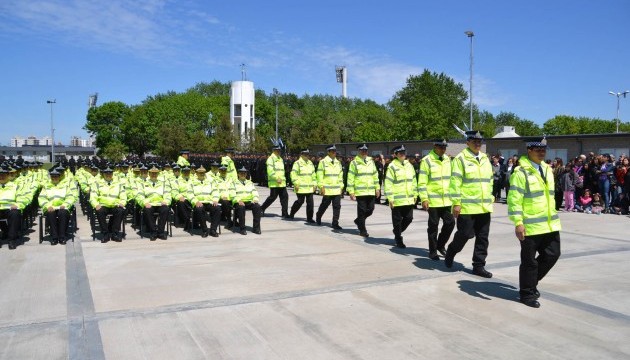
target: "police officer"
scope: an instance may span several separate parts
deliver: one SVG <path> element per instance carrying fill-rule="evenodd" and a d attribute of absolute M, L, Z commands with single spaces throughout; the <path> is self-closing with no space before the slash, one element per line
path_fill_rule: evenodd
<path fill-rule="evenodd" d="M 340 160 L 336 159 L 336 147 L 334 144 L 327 147 L 327 156 L 319 162 L 317 169 L 317 185 L 319 186 L 322 199 L 316 214 L 316 221 L 317 225 L 321 225 L 321 219 L 331 202 L 333 207 L 332 229 L 339 230 L 343 229 L 338 222 L 340 216 L 341 200 L 341 196 L 343 189 L 343 169 Z"/>
<path fill-rule="evenodd" d="M 61 182 L 61 175 L 55 168 L 50 173 L 50 182 L 43 187 L 38 198 L 38 203 L 49 227 L 49 231 L 51 236 L 51 245 L 62 244 L 66 244 L 66 234 L 70 216 L 70 210 L 75 204 L 78 194 L 77 189 L 68 182 Z"/>
<path fill-rule="evenodd" d="M 0 223 L 2 234 L 2 240 L 8 239 L 9 247 L 10 250 L 15 249 L 18 238 L 18 231 L 20 227 L 21 216 L 20 209 L 25 199 L 17 185 L 13 182 L 9 182 L 9 173 L 6 167 L 0 167 L 0 219 L 7 219 L 7 223 L 1 221 Z M 0 240 L 0 247 L 2 242 Z"/>
<path fill-rule="evenodd" d="M 521 245 L 521 262 L 519 270 L 520 301 L 525 305 L 536 308 L 540 307 L 538 300 L 540 294 L 537 288 L 538 283 L 549 271 L 553 267 L 560 255 L 560 236 L 561 224 L 555 207 L 554 190 L 554 177 L 551 167 L 545 163 L 547 145 L 545 139 L 539 142 L 528 142 L 527 147 L 527 156 L 522 156 L 519 161 L 519 165 L 510 177 L 510 190 L 508 196 L 508 214 L 510 219 L 515 225 L 515 233 Z"/>
<path fill-rule="evenodd" d="M 372 158 L 368 156 L 368 147 L 365 143 L 357 146 L 358 152 L 356 156 L 350 163 L 348 168 L 347 183 L 347 191 L 351 199 L 357 201 L 357 218 L 353 221 L 357 226 L 362 237 L 369 237 L 365 224 L 366 219 L 373 214 L 375 203 L 375 199 L 380 196 L 380 189 L 377 168 Z"/>
<path fill-rule="evenodd" d="M 279 196 L 280 198 L 282 217 L 284 218 L 288 218 L 288 194 L 286 188 L 286 182 L 284 162 L 281 156 L 281 147 L 276 145 L 272 149 L 272 153 L 266 161 L 266 165 L 268 182 L 268 186 L 270 190 L 270 194 L 260 208 L 264 214 L 266 210 Z"/>
<path fill-rule="evenodd" d="M 177 160 L 177 165 L 181 168 L 185 167 L 190 166 L 189 157 L 189 151 L 187 150 L 181 150 L 180 153 L 180 155 Z"/>
<path fill-rule="evenodd" d="M 240 234 L 247 235 L 245 224 L 245 214 L 246 210 L 252 210 L 253 218 L 253 232 L 257 234 L 261 234 L 260 224 L 262 213 L 259 203 L 259 195 L 252 181 L 247 179 L 247 169 L 244 167 L 238 169 L 238 179 L 233 182 L 233 200 L 234 210 L 238 218 L 238 222 L 240 226 Z"/>
<path fill-rule="evenodd" d="M 170 183 L 158 180 L 159 170 L 154 166 L 149 171 L 149 179 L 143 182 L 141 190 L 137 195 L 137 201 L 143 208 L 143 215 L 149 231 L 151 233 L 150 240 L 155 241 L 158 237 L 163 240 L 167 240 L 167 236 L 165 230 L 169 212 L 169 206 L 171 202 L 171 194 Z M 158 225 L 156 228 L 154 217 L 154 210 L 157 210 L 158 216 Z"/>
<path fill-rule="evenodd" d="M 428 211 L 429 216 L 427 229 L 429 246 L 429 257 L 433 260 L 439 260 L 438 251 L 444 256 L 446 253 L 445 246 L 455 226 L 455 221 L 451 212 L 451 207 L 452 203 L 450 198 L 449 187 L 451 172 L 451 162 L 449 156 L 445 154 L 448 144 L 445 138 L 444 140 L 434 142 L 434 148 L 428 155 L 421 159 L 419 168 L 418 181 L 418 193 L 423 209 Z M 442 229 L 438 237 L 438 226 L 441 218 L 443 222 Z"/>
<path fill-rule="evenodd" d="M 492 274 L 485 269 L 489 241 L 488 238 L 494 199 L 492 194 L 493 178 L 492 166 L 486 154 L 480 151 L 484 135 L 479 131 L 471 130 L 466 132 L 467 140 L 467 148 L 460 152 L 453 160 L 449 190 L 453 205 L 452 212 L 457 221 L 457 230 L 452 241 L 448 247 L 445 257 L 445 264 L 448 269 L 452 267 L 455 255 L 461 251 L 469 239 L 475 237 L 475 243 L 473 255 L 473 274 L 486 278 L 491 278 Z"/>
<path fill-rule="evenodd" d="M 229 179 L 235 180 L 238 178 L 235 164 L 232 158 L 233 158 L 235 152 L 235 148 L 228 148 L 224 151 L 226 155 L 221 158 L 221 165 L 222 165 L 226 166 L 227 170 L 227 175 Z"/>
<path fill-rule="evenodd" d="M 387 197 L 391 212 L 393 227 L 393 231 L 395 238 L 396 247 L 401 248 L 406 248 L 403 239 L 402 234 L 412 222 L 413 218 L 413 212 L 417 195 L 417 185 L 415 169 L 406 158 L 406 149 L 403 144 L 394 148 L 393 151 L 395 157 L 388 166 L 384 182 L 384 192 Z"/>
<path fill-rule="evenodd" d="M 219 204 L 219 192 L 215 185 L 214 181 L 206 178 L 206 169 L 202 166 L 196 170 L 197 177 L 197 181 L 191 183 L 188 194 L 188 198 L 193 208 L 193 214 L 200 223 L 202 231 L 202 237 L 205 238 L 209 235 L 213 237 L 219 237 L 217 230 L 221 215 L 221 210 Z M 208 215 L 211 223 L 209 232 L 207 224 Z"/>
<path fill-rule="evenodd" d="M 310 153 L 309 149 L 302 149 L 298 160 L 293 163 L 292 169 L 290 175 L 291 180 L 294 186 L 294 190 L 297 195 L 297 200 L 293 203 L 289 216 L 292 220 L 306 199 L 306 205 L 307 223 L 315 223 L 313 218 L 314 208 L 313 195 L 317 186 L 317 178 L 314 165 L 309 158 Z"/>
<path fill-rule="evenodd" d="M 113 170 L 108 167 L 101 172 L 103 179 L 94 183 L 90 189 L 90 203 L 96 214 L 103 236 L 101 242 L 105 243 L 111 240 L 118 242 L 122 241 L 122 235 L 120 231 L 122 220 L 125 213 L 125 206 L 127 202 L 126 187 L 122 182 L 113 180 Z M 106 214 L 112 214 L 109 224 L 106 222 Z"/>

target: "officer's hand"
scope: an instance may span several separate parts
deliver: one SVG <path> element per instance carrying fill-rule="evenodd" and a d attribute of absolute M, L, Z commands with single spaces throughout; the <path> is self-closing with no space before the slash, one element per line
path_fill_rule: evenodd
<path fill-rule="evenodd" d="M 203 204 L 199 201 L 197 202 L 196 202 L 195 206 L 198 207 L 202 207 Z"/>
<path fill-rule="evenodd" d="M 66 206 L 62 205 L 60 207 L 61 210 L 65 209 L 65 207 Z"/>
<path fill-rule="evenodd" d="M 218 201 L 214 201 L 213 204 L 213 206 L 218 206 Z"/>
<path fill-rule="evenodd" d="M 390 208 L 391 209 L 395 208 L 394 207 L 393 201 L 389 201 L 388 203 Z"/>
<path fill-rule="evenodd" d="M 11 208 L 11 210 L 17 210 L 18 209 L 16 205 L 12 205 Z"/>
<path fill-rule="evenodd" d="M 150 203 L 148 204 L 147 205 L 146 203 L 145 208 L 151 208 L 152 207 Z"/>
<path fill-rule="evenodd" d="M 521 241 L 523 241 L 525 237 L 525 230 L 524 225 L 519 225 L 515 227 L 515 234 L 517 238 Z"/>
<path fill-rule="evenodd" d="M 317 188 L 317 186 L 313 186 L 313 192 L 315 192 Z"/>
<path fill-rule="evenodd" d="M 455 219 L 456 218 L 459 216 L 459 215 L 461 211 L 461 206 L 459 205 L 455 205 L 454 207 L 453 205 L 452 213 Z"/>
<path fill-rule="evenodd" d="M 125 204 L 119 204 L 118 207 L 120 208 L 124 208 L 125 206 Z"/>
<path fill-rule="evenodd" d="M 169 205 L 168 204 L 166 201 L 162 201 L 161 204 L 165 206 Z"/>
<path fill-rule="evenodd" d="M 350 194 L 351 201 L 352 199 L 353 201 L 356 200 L 356 196 L 354 194 Z"/>
<path fill-rule="evenodd" d="M 322 196 L 325 195 L 325 189 L 323 186 L 320 191 L 320 193 Z"/>
<path fill-rule="evenodd" d="M 380 189 L 378 189 L 375 191 L 375 195 L 377 198 L 380 197 Z"/>
<path fill-rule="evenodd" d="M 54 209 L 52 206 L 50 206 L 47 208 L 47 212 L 51 212 L 55 210 Z"/>
<path fill-rule="evenodd" d="M 299 191 L 299 185 L 295 184 L 294 185 L 294 190 L 295 192 Z"/>
<path fill-rule="evenodd" d="M 424 210 L 428 210 L 429 208 L 429 204 L 428 200 L 424 200 L 422 203 L 422 209 Z"/>
<path fill-rule="evenodd" d="M 245 205 L 243 201 L 239 201 L 238 203 L 240 206 L 244 206 Z"/>
<path fill-rule="evenodd" d="M 282 184 L 282 178 L 278 178 L 276 179 L 278 184 Z"/>
<path fill-rule="evenodd" d="M 95 210 L 98 210 L 96 211 L 100 210 L 101 206 L 102 205 L 96 205 Z"/>
<path fill-rule="evenodd" d="M 181 202 L 185 201 L 184 197 L 182 196 L 180 196 L 179 199 L 180 203 Z"/>

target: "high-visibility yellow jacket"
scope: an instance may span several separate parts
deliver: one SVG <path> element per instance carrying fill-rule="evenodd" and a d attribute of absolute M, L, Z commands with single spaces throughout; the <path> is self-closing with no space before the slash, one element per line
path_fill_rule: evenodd
<path fill-rule="evenodd" d="M 9 209 L 14 205 L 20 210 L 24 209 L 27 200 L 16 184 L 12 182 L 9 182 L 4 185 L 0 185 L 0 210 L 5 210 Z"/>
<path fill-rule="evenodd" d="M 251 181 L 246 179 L 242 182 L 238 179 L 232 182 L 233 188 L 233 192 L 234 196 L 232 200 L 234 204 L 240 201 L 247 203 L 248 202 L 259 202 L 259 195 L 255 186 Z"/>
<path fill-rule="evenodd" d="M 226 166 L 227 168 L 227 176 L 231 179 L 236 180 L 239 178 L 238 177 L 235 165 L 233 160 L 228 156 L 224 156 L 221 160 L 221 164 Z"/>
<path fill-rule="evenodd" d="M 343 180 L 343 170 L 341 162 L 337 159 L 333 159 L 329 156 L 327 156 L 319 162 L 317 170 L 317 183 L 320 188 L 325 190 L 324 196 L 330 196 L 341 195 L 342 193 L 344 183 Z"/>
<path fill-rule="evenodd" d="M 283 158 L 272 153 L 266 160 L 266 164 L 268 183 L 268 188 L 286 187 L 286 180 L 284 164 Z"/>
<path fill-rule="evenodd" d="M 409 205 L 414 205 L 417 194 L 417 188 L 416 173 L 414 168 L 409 161 L 405 160 L 402 162 L 396 158 L 388 165 L 384 183 L 384 192 L 389 202 L 393 203 L 393 207 Z"/>
<path fill-rule="evenodd" d="M 190 162 L 187 159 L 180 155 L 177 160 L 177 165 L 181 168 L 185 167 L 190 166 Z"/>
<path fill-rule="evenodd" d="M 136 195 L 138 204 L 145 207 L 148 203 L 152 206 L 160 206 L 164 201 L 167 205 L 171 203 L 171 191 L 169 183 L 163 181 L 159 181 L 154 182 L 150 180 L 145 180 L 137 190 L 138 192 Z"/>
<path fill-rule="evenodd" d="M 127 201 L 126 187 L 124 183 L 117 181 L 106 182 L 105 180 L 94 182 L 90 189 L 90 203 L 93 208 L 99 205 L 106 207 L 126 206 Z"/>
<path fill-rule="evenodd" d="M 291 180 L 293 184 L 297 194 L 309 194 L 314 193 L 314 189 L 317 185 L 317 177 L 314 165 L 311 160 L 307 159 L 305 160 L 301 158 L 293 163 L 292 169 L 290 174 Z"/>
<path fill-rule="evenodd" d="M 59 182 L 56 186 L 52 182 L 43 187 L 38 198 L 38 203 L 43 211 L 45 211 L 50 207 L 57 211 L 62 206 L 67 209 L 70 209 L 75 203 L 77 198 L 76 187 L 72 188 L 71 183 L 65 183 Z"/>
<path fill-rule="evenodd" d="M 556 211 L 554 193 L 554 176 L 550 167 L 545 163 L 541 161 L 541 166 L 545 175 L 544 181 L 538 170 L 526 156 L 522 156 L 519 161 L 519 165 L 513 172 L 510 178 L 510 190 L 508 196 L 508 214 L 510 219 L 516 226 L 524 225 L 526 236 L 542 234 L 561 230 L 560 220 Z"/>
<path fill-rule="evenodd" d="M 189 190 L 186 196 L 190 202 L 194 205 L 198 202 L 205 203 L 211 203 L 219 201 L 219 192 L 215 185 L 213 181 L 206 179 L 202 181 L 198 181 L 190 184 Z"/>
<path fill-rule="evenodd" d="M 449 188 L 452 204 L 453 206 L 461 205 L 461 214 L 467 215 L 472 214 L 489 213 L 493 211 L 493 206 L 494 198 L 492 194 L 493 176 L 492 166 L 486 154 L 479 152 L 478 158 L 474 155 L 470 149 L 466 148 L 455 157 L 450 164 L 452 168 Z"/>
<path fill-rule="evenodd" d="M 227 200 L 231 201 L 234 198 L 235 194 L 233 193 L 234 189 L 233 184 L 233 180 L 227 177 L 227 174 L 225 178 L 218 176 L 215 180 L 215 184 L 219 193 L 220 200 Z"/>
<path fill-rule="evenodd" d="M 443 207 L 452 205 L 451 197 L 449 191 L 451 172 L 451 159 L 444 153 L 441 161 L 436 152 L 432 151 L 421 160 L 418 178 L 418 194 L 421 201 L 428 201 L 430 207 Z"/>
<path fill-rule="evenodd" d="M 364 159 L 357 155 L 349 164 L 347 179 L 347 192 L 352 195 L 359 196 L 376 196 L 375 191 L 379 189 L 378 171 L 372 158 L 368 156 Z"/>

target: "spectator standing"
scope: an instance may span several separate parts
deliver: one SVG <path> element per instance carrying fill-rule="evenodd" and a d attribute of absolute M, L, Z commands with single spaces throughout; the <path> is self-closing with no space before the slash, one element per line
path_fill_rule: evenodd
<path fill-rule="evenodd" d="M 561 183 L 560 186 L 564 196 L 565 211 L 569 212 L 574 210 L 575 206 L 574 198 L 577 178 L 577 174 L 575 173 L 570 163 L 565 166 L 565 170 L 560 179 Z"/>

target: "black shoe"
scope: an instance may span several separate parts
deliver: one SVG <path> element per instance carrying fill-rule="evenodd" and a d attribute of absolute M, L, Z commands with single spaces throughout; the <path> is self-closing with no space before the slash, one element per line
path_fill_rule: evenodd
<path fill-rule="evenodd" d="M 224 227 L 229 230 L 230 229 L 231 229 L 234 225 L 233 221 L 228 221 L 226 226 Z"/>
<path fill-rule="evenodd" d="M 208 236 L 208 232 L 206 231 L 202 231 L 202 235 L 201 233 L 202 238 L 207 238 Z"/>
<path fill-rule="evenodd" d="M 258 229 L 254 229 L 253 232 L 254 233 L 260 235 L 261 233 L 261 229 L 257 228 Z"/>
<path fill-rule="evenodd" d="M 394 245 L 398 248 L 406 248 L 406 246 L 403 241 L 403 238 L 401 237 L 397 238 L 395 240 L 396 245 Z"/>
<path fill-rule="evenodd" d="M 10 250 L 12 250 L 16 249 L 16 245 L 15 245 L 14 241 L 10 240 L 12 241 L 9 241 L 9 245 L 8 245 Z"/>
<path fill-rule="evenodd" d="M 110 241 L 111 240 L 111 236 L 108 234 L 106 235 L 104 235 L 103 240 L 102 238 L 101 243 L 106 243 Z"/>
<path fill-rule="evenodd" d="M 540 303 L 534 298 L 527 298 L 525 299 L 521 299 L 520 302 L 527 306 L 534 308 L 538 308 L 540 307 Z"/>
<path fill-rule="evenodd" d="M 361 232 L 358 234 L 362 237 L 365 237 L 366 238 L 370 236 L 369 233 L 368 233 L 365 231 Z"/>
<path fill-rule="evenodd" d="M 289 219 L 291 218 L 287 213 L 283 213 L 281 217 L 284 219 Z"/>
<path fill-rule="evenodd" d="M 432 260 L 437 261 L 439 260 L 439 256 L 438 256 L 437 252 L 433 252 L 429 254 L 429 258 Z"/>
<path fill-rule="evenodd" d="M 540 293 L 536 288 L 534 291 L 535 300 L 536 299 L 540 298 Z"/>
<path fill-rule="evenodd" d="M 450 255 L 448 254 L 450 253 L 446 252 L 444 260 L 446 268 L 452 268 L 454 260 L 454 255 Z"/>
<path fill-rule="evenodd" d="M 333 224 L 332 227 L 335 230 L 341 230 L 344 229 L 340 226 L 338 225 L 340 224 Z"/>
<path fill-rule="evenodd" d="M 322 217 L 317 217 L 316 219 L 316 223 L 319 227 L 320 226 L 322 225 L 321 218 Z"/>
<path fill-rule="evenodd" d="M 474 268 L 472 273 L 475 275 L 485 278 L 492 278 L 493 274 L 487 271 L 484 267 L 479 267 L 481 268 Z"/>
<path fill-rule="evenodd" d="M 219 235 L 216 230 L 210 230 L 210 236 L 213 237 L 218 237 Z"/>
<path fill-rule="evenodd" d="M 165 233 L 163 233 L 158 236 L 161 240 L 167 240 L 167 234 Z"/>
<path fill-rule="evenodd" d="M 287 218 L 290 219 L 294 219 L 294 215 L 296 214 L 289 214 Z"/>
<path fill-rule="evenodd" d="M 312 224 L 317 223 L 312 219 L 307 219 L 306 222 L 310 224 Z"/>
<path fill-rule="evenodd" d="M 359 224 L 358 219 L 354 219 L 355 226 L 356 224 L 357 226 L 358 228 L 359 226 Z"/>
<path fill-rule="evenodd" d="M 446 256 L 446 249 L 444 248 L 440 248 L 436 250 L 443 256 Z"/>
<path fill-rule="evenodd" d="M 59 241 L 59 244 L 64 245 L 68 242 L 67 241 L 65 238 L 61 238 Z"/>
<path fill-rule="evenodd" d="M 51 241 L 51 246 L 54 246 L 58 244 L 58 240 L 54 239 L 52 240 Z"/>
<path fill-rule="evenodd" d="M 245 229 L 241 229 L 240 232 L 241 235 L 247 235 L 247 231 Z"/>
<path fill-rule="evenodd" d="M 150 241 L 155 241 L 157 239 L 157 235 L 156 233 L 152 233 L 150 237 Z"/>
<path fill-rule="evenodd" d="M 122 242 L 122 236 L 120 235 L 114 235 L 112 238 L 113 241 L 118 242 Z"/>

